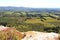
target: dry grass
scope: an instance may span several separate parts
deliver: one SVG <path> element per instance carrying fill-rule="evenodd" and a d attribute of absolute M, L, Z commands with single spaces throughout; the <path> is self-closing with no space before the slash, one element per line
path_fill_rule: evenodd
<path fill-rule="evenodd" d="M 7 28 L 9 29 L 0 31 L 0 40 L 21 40 L 22 36 L 22 34 L 18 31 L 12 28 Z"/>

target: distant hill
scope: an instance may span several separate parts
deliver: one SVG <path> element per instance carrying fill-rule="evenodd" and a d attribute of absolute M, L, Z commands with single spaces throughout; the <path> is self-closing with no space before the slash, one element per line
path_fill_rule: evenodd
<path fill-rule="evenodd" d="M 28 11 L 40 12 L 51 12 L 51 11 L 55 12 L 59 12 L 60 10 L 60 8 L 34 8 L 22 7 L 12 7 L 8 6 L 6 7 L 0 7 L 0 12 L 3 11 L 25 11 L 30 12 Z"/>

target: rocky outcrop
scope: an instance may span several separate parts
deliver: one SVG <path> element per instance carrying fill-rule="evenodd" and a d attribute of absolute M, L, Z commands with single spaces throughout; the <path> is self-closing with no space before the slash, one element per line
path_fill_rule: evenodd
<path fill-rule="evenodd" d="M 50 33 L 42 32 L 32 31 L 24 32 L 20 32 L 13 28 L 8 27 L 0 26 L 0 31 L 3 31 L 6 35 L 6 33 L 9 34 L 9 32 L 11 36 L 11 33 L 19 37 L 20 39 L 18 40 L 22 39 L 20 40 L 60 40 L 59 38 L 60 34 L 54 33 Z M 8 40 L 8 38 L 6 39 Z M 12 38 L 11 40 L 13 40 Z"/>
<path fill-rule="evenodd" d="M 55 33 L 47 33 L 41 32 L 31 31 L 27 31 L 29 32 L 25 32 L 25 34 L 23 35 L 25 35 L 23 39 L 21 40 L 59 40 L 59 34 Z"/>

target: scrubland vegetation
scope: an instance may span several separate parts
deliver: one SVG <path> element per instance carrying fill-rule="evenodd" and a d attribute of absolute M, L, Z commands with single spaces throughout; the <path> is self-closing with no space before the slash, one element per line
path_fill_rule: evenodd
<path fill-rule="evenodd" d="M 22 32 L 27 31 L 36 31 L 49 32 L 53 32 L 60 33 L 60 14 L 54 13 L 40 12 L 33 12 L 19 11 L 14 12 L 10 11 L 3 11 L 5 12 L 0 12 L 0 25 L 11 27 L 13 27 L 20 31 L 24 31 Z"/>

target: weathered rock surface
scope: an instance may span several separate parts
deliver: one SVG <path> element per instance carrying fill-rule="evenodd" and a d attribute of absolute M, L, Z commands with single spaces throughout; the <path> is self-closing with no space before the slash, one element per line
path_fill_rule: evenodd
<path fill-rule="evenodd" d="M 21 40 L 60 40 L 59 38 L 60 36 L 60 34 L 54 33 L 48 33 L 42 32 L 32 31 L 24 32 L 20 32 L 13 28 L 6 27 L 2 26 L 0 26 L 0 31 L 4 31 L 5 32 L 9 31 L 17 35 L 17 37 L 18 35 L 20 39 L 21 37 Z"/>
<path fill-rule="evenodd" d="M 59 34 L 55 33 L 50 33 L 38 32 L 34 31 L 30 31 L 28 32 L 27 33 L 26 31 L 25 36 L 22 40 L 59 40 Z"/>

